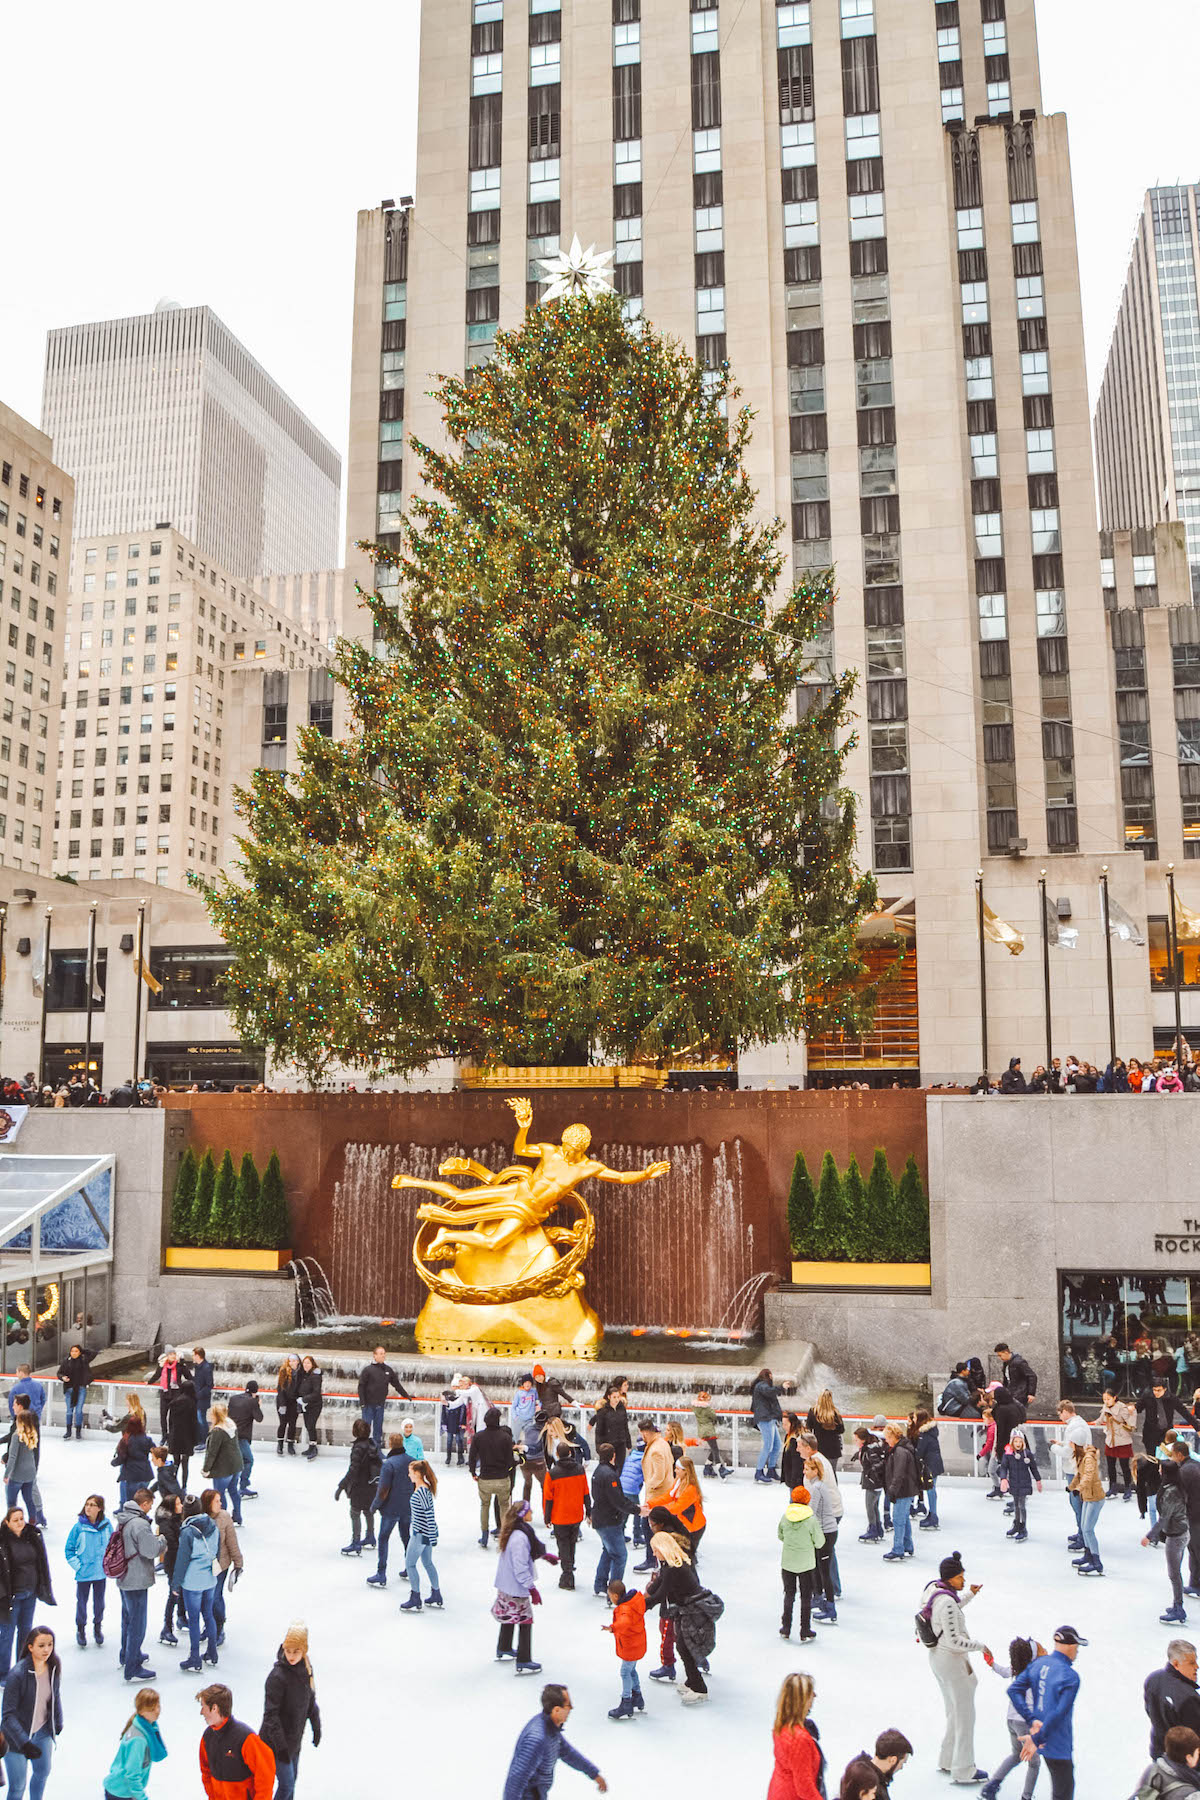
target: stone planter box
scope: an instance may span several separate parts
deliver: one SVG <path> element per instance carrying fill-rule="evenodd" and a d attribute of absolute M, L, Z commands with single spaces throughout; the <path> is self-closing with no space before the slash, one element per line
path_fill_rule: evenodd
<path fill-rule="evenodd" d="M 292 1251 L 288 1249 L 279 1250 L 219 1248 L 168 1247 L 164 1253 L 164 1266 L 166 1270 L 188 1272 L 277 1273 L 292 1259 Z"/>
<path fill-rule="evenodd" d="M 793 1261 L 791 1265 L 791 1281 L 794 1286 L 824 1290 L 929 1292 L 931 1284 L 931 1265 L 927 1263 L 869 1263 Z"/>

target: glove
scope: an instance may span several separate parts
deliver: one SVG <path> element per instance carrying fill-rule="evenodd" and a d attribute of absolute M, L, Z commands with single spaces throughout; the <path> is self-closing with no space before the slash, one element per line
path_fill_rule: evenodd
<path fill-rule="evenodd" d="M 22 1748 L 22 1752 L 29 1760 L 40 1760 L 42 1753 L 41 1749 L 31 1741 L 27 1741 Z"/>
<path fill-rule="evenodd" d="M 560 1560 L 558 1554 L 551 1552 L 546 1552 L 543 1558 L 547 1563 L 558 1566 Z"/>
<path fill-rule="evenodd" d="M 542 1605 L 542 1598 L 539 1591 L 535 1586 L 530 1589 L 530 1598 L 533 1605 Z"/>
<path fill-rule="evenodd" d="M 321 1731 L 319 1725 L 313 1728 L 312 1737 L 313 1747 L 319 1747 L 321 1740 Z"/>
<path fill-rule="evenodd" d="M 236 1587 L 242 1572 L 241 1568 L 235 1565 L 230 1570 L 227 1579 L 227 1588 L 231 1590 Z"/>

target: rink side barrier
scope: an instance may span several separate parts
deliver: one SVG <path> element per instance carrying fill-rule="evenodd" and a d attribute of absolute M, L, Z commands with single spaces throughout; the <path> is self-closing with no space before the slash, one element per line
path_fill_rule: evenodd
<path fill-rule="evenodd" d="M 947 1475 L 990 1480 L 989 1470 L 979 1459 L 986 1427 L 983 1420 L 941 1417 L 935 1420 Z M 442 1416 L 445 1405 L 440 1394 L 404 1400 L 388 1395 L 384 1432 L 398 1431 L 401 1418 L 410 1417 L 429 1457 L 443 1453 Z M 713 1406 L 719 1424 L 718 1445 L 726 1461 L 734 1468 L 754 1467 L 761 1441 L 748 1410 Z M 136 1394 L 141 1401 L 153 1436 L 158 1424 L 158 1387 L 142 1381 L 100 1381 L 88 1385 L 87 1404 L 94 1409 L 98 1403 L 115 1419 L 121 1416 L 127 1394 Z M 1065 1487 L 1060 1423 L 1056 1420 L 1029 1420 L 1022 1428 L 1037 1460 L 1045 1486 Z M 351 1421 L 359 1415 L 358 1393 L 325 1389 L 318 1433 L 323 1449 L 349 1446 Z M 652 1417 L 660 1427 L 673 1420 L 683 1424 L 686 1438 L 695 1436 L 693 1409 L 650 1404 L 629 1409 L 631 1432 L 640 1416 Z M 848 1487 L 858 1485 L 858 1469 L 847 1464 L 854 1447 L 853 1428 L 877 1415 L 844 1415 L 844 1451 L 839 1467 Z M 57 1379 L 38 1377 L 48 1392 L 42 1423 L 50 1430 L 65 1417 L 62 1385 Z M 266 1444 L 274 1435 L 276 1388 L 261 1384 L 257 1392 L 265 1414 L 254 1441 Z M 586 1438 L 593 1408 L 576 1405 L 561 1409 Z M 244 1386 L 219 1384 L 213 1388 L 216 1400 L 244 1390 Z M 20 1386 L 19 1377 L 0 1376 L 4 1398 Z M 1097 1444 L 1103 1452 L 1103 1429 L 1086 1420 Z M 1179 1435 L 1196 1443 L 1197 1433 L 1183 1430 Z M 496 1401 L 503 1418 L 508 1412 L 508 1401 Z"/>

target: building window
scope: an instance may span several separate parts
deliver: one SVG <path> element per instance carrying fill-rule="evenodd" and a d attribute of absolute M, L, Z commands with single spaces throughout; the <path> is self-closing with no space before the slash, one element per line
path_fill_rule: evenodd
<path fill-rule="evenodd" d="M 721 136 L 720 127 L 706 130 L 693 132 L 693 165 L 694 173 L 709 173 L 721 170 Z"/>
<path fill-rule="evenodd" d="M 386 283 L 383 289 L 383 317 L 385 321 L 405 320 L 406 316 L 406 283 Z"/>
<path fill-rule="evenodd" d="M 1012 204 L 1011 209 L 1012 231 L 1012 242 L 1017 243 L 1035 242 L 1040 238 L 1040 229 L 1037 202 L 1027 201 Z"/>
<path fill-rule="evenodd" d="M 874 13 L 874 0 L 840 0 L 841 34 L 843 38 L 873 35 L 875 30 Z"/>
<path fill-rule="evenodd" d="M 937 34 L 938 62 L 961 61 L 961 40 L 959 27 L 956 25 L 938 29 Z"/>
<path fill-rule="evenodd" d="M 719 47 L 718 29 L 719 23 L 719 14 L 717 8 L 714 4 L 700 11 L 693 11 L 691 15 L 691 45 L 693 54 L 707 54 L 717 51 Z"/>
<path fill-rule="evenodd" d="M 1006 598 L 1003 593 L 978 595 L 979 636 L 981 640 L 1005 639 L 1007 635 Z"/>
<path fill-rule="evenodd" d="M 960 283 L 962 318 L 964 324 L 986 323 L 988 319 L 988 290 L 986 282 Z"/>
<path fill-rule="evenodd" d="M 1001 82 L 988 82 L 987 87 L 988 109 L 989 116 L 994 118 L 1001 114 L 1012 112 L 1011 85 L 1007 80 Z"/>
<path fill-rule="evenodd" d="M 502 20 L 503 14 L 503 0 L 474 0 L 473 17 L 473 23 L 488 23 Z"/>
<path fill-rule="evenodd" d="M 845 141 L 846 157 L 848 161 L 869 158 L 876 158 L 882 155 L 879 116 L 874 114 L 861 114 L 847 117 L 845 123 Z"/>
<path fill-rule="evenodd" d="M 561 78 L 561 42 L 556 41 L 530 45 L 529 85 L 535 87 L 558 83 Z"/>
<path fill-rule="evenodd" d="M 1005 19 L 985 20 L 983 24 L 983 39 L 985 56 L 991 56 L 1006 54 L 1008 49 Z"/>
<path fill-rule="evenodd" d="M 818 203 L 814 200 L 787 203 L 784 207 L 784 242 L 786 248 L 792 248 L 816 245 L 819 241 Z"/>
<path fill-rule="evenodd" d="M 884 196 L 878 192 L 860 195 L 852 195 L 849 200 L 850 236 L 852 241 L 882 238 L 886 233 L 884 214 Z"/>
<path fill-rule="evenodd" d="M 781 149 L 781 164 L 784 169 L 814 166 L 816 161 L 815 140 L 815 124 L 807 123 L 782 125 L 780 129 Z"/>
<path fill-rule="evenodd" d="M 640 22 L 613 25 L 613 61 L 614 67 L 640 63 Z"/>
<path fill-rule="evenodd" d="M 1026 431 L 1027 469 L 1030 474 L 1054 472 L 1056 465 L 1053 430 L 1048 429 Z"/>
<path fill-rule="evenodd" d="M 724 247 L 723 224 L 723 206 L 716 206 L 707 208 L 696 208 L 695 213 L 695 249 L 698 254 L 720 252 Z"/>
<path fill-rule="evenodd" d="M 983 213 L 981 208 L 958 209 L 956 216 L 957 224 L 957 243 L 959 250 L 984 248 Z"/>
<path fill-rule="evenodd" d="M 1035 596 L 1036 606 L 1037 632 L 1039 637 L 1065 636 L 1065 595 L 1063 590 L 1039 590 Z"/>
<path fill-rule="evenodd" d="M 811 43 L 811 3 L 799 4 L 779 4 L 776 11 L 777 41 L 779 47 L 789 47 L 795 45 L 806 45 Z"/>
<path fill-rule="evenodd" d="M 724 333 L 726 329 L 725 316 L 725 294 L 723 286 L 718 288 L 698 289 L 696 293 L 696 336 L 703 336 Z"/>
<path fill-rule="evenodd" d="M 1153 587 L 1157 586 L 1156 558 L 1153 554 L 1148 556 L 1134 556 L 1133 561 L 1133 580 L 1135 589 Z"/>
<path fill-rule="evenodd" d="M 614 145 L 614 184 L 620 185 L 642 181 L 641 143 L 640 139 L 618 140 Z"/>
<path fill-rule="evenodd" d="M 615 264 L 621 264 L 641 261 L 643 253 L 642 242 L 642 220 L 640 216 L 631 218 L 619 219 L 615 222 Z"/>
<path fill-rule="evenodd" d="M 968 401 L 979 400 L 986 400 L 994 398 L 993 362 L 991 357 L 966 358 L 965 367 L 967 397 Z"/>
<path fill-rule="evenodd" d="M 499 92 L 502 87 L 502 54 L 497 52 L 472 57 L 472 95 L 477 96 Z"/>
<path fill-rule="evenodd" d="M 1058 509 L 1033 510 L 1031 515 L 1033 554 L 1038 555 L 1060 554 L 1062 549 Z"/>
<path fill-rule="evenodd" d="M 877 358 L 856 361 L 856 403 L 859 410 L 893 405 L 893 367 L 891 358 Z"/>
<path fill-rule="evenodd" d="M 1022 319 L 1043 317 L 1045 312 L 1044 295 L 1044 282 L 1041 276 L 1018 277 L 1016 283 L 1018 317 Z"/>
<path fill-rule="evenodd" d="M 556 158 L 536 161 L 529 164 L 529 180 L 528 197 L 531 205 L 555 201 L 560 198 L 560 160 Z"/>
<path fill-rule="evenodd" d="M 1024 352 L 1021 357 L 1022 379 L 1022 392 L 1026 395 L 1048 394 L 1050 390 L 1049 357 L 1046 351 Z"/>
<path fill-rule="evenodd" d="M 169 1009 L 222 1008 L 225 1003 L 225 980 L 234 958 L 225 948 L 177 948 L 151 949 L 149 957 L 151 972 L 163 987 L 158 995 L 151 992 L 148 1004 L 151 1009 Z"/>
<path fill-rule="evenodd" d="M 469 210 L 473 212 L 498 209 L 500 205 L 500 168 L 497 166 L 469 172 Z"/>
<path fill-rule="evenodd" d="M 964 118 L 964 90 L 960 87 L 941 90 L 941 109 L 943 124 Z"/>

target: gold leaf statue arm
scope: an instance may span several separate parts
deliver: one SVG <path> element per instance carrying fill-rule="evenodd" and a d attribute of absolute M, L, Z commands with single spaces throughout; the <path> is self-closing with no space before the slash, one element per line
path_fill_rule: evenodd
<path fill-rule="evenodd" d="M 639 1184 L 651 1179 L 655 1179 L 669 1172 L 671 1162 L 667 1160 L 652 1163 L 642 1170 L 626 1172 L 619 1172 L 603 1167 L 595 1171 L 595 1179 L 613 1184 L 630 1185 Z"/>
<path fill-rule="evenodd" d="M 532 1122 L 532 1103 L 527 1097 L 509 1098 L 507 1104 L 513 1112 L 517 1122 L 518 1130 L 513 1143 L 513 1154 L 535 1161 L 540 1161 L 547 1152 L 556 1147 L 548 1144 L 527 1145 L 527 1134 Z"/>

